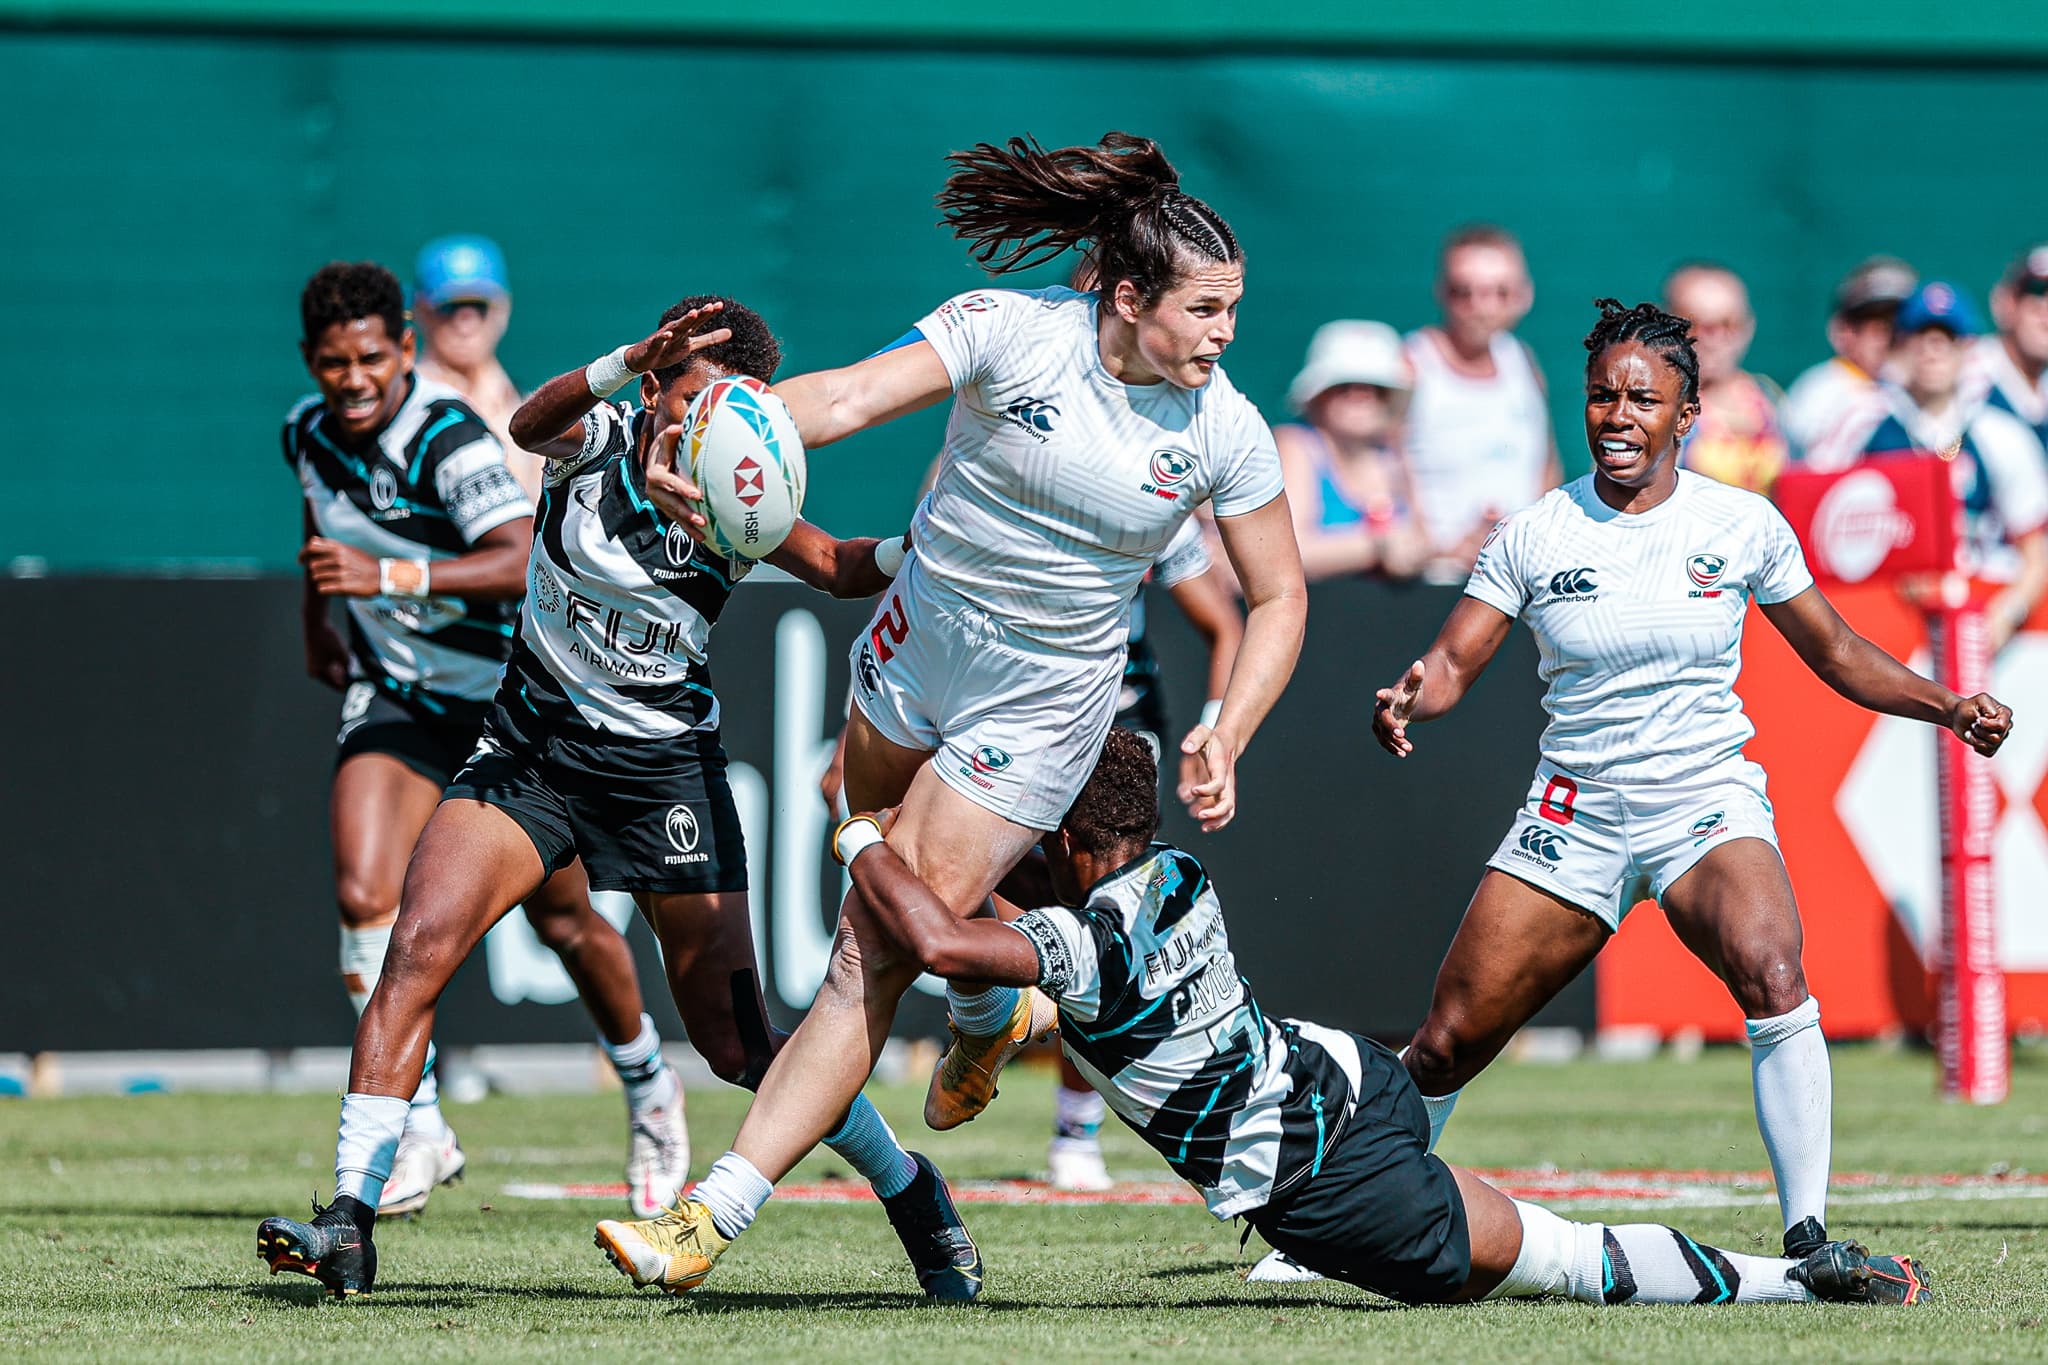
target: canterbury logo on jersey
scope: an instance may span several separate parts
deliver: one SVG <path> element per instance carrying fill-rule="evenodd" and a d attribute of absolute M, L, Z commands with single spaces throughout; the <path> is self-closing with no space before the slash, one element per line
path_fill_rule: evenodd
<path fill-rule="evenodd" d="M 1050 402 L 1025 397 L 1010 404 L 1003 414 L 1005 420 L 1017 426 L 1042 445 L 1054 430 L 1060 410 Z"/>
<path fill-rule="evenodd" d="M 1568 845 L 1568 841 L 1563 835 L 1534 824 L 1524 827 L 1517 839 L 1518 851 L 1523 855 L 1547 867 L 1559 861 Z"/>
<path fill-rule="evenodd" d="M 1594 593 L 1598 586 L 1593 567 L 1581 567 L 1562 571 L 1552 575 L 1549 585 L 1550 593 L 1560 597 L 1583 597 Z"/>

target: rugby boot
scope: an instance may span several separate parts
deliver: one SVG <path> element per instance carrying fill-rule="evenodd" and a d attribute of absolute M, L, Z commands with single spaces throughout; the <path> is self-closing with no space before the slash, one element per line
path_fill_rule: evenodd
<path fill-rule="evenodd" d="M 1003 1028 L 993 1036 L 980 1037 L 964 1034 L 948 1019 L 952 1042 L 935 1067 L 924 1107 L 925 1122 L 934 1130 L 945 1131 L 974 1119 L 996 1095 L 996 1078 L 1002 1067 L 1025 1047 L 1051 1037 L 1057 1031 L 1058 1013 L 1052 1001 L 1034 988 L 1021 988 L 1017 1005 Z"/>
<path fill-rule="evenodd" d="M 1323 1276 L 1278 1250 L 1268 1252 L 1246 1275 L 1246 1281 L 1256 1283 L 1301 1283 L 1322 1280 Z"/>
<path fill-rule="evenodd" d="M 883 1202 L 888 1218 L 911 1261 L 920 1286 L 930 1299 L 945 1302 L 969 1302 L 979 1296 L 983 1282 L 983 1265 L 976 1246 L 959 1215 L 944 1178 L 927 1156 L 909 1152 L 919 1171 L 908 1187 Z"/>
<path fill-rule="evenodd" d="M 1907 1256 L 1871 1256 L 1863 1246 L 1852 1241 L 1832 1241 L 1815 1250 L 1786 1274 L 1809 1289 L 1821 1301 L 1917 1306 L 1931 1302 L 1930 1277 L 1922 1264 Z"/>
<path fill-rule="evenodd" d="M 1803 1260 L 1829 1242 L 1825 1228 L 1818 1218 L 1809 1216 L 1786 1230 L 1783 1237 L 1784 1256 L 1790 1259 Z"/>
<path fill-rule="evenodd" d="M 466 1158 L 452 1129 L 444 1125 L 440 1137 L 425 1137 L 408 1128 L 402 1136 L 394 1157 L 392 1169 L 378 1204 L 378 1216 L 383 1217 L 404 1217 L 416 1215 L 424 1209 L 435 1187 L 456 1183 L 466 1167 Z"/>
<path fill-rule="evenodd" d="M 639 1286 L 655 1286 L 670 1294 L 681 1295 L 701 1284 L 730 1243 L 715 1227 L 708 1207 L 696 1201 L 684 1201 L 655 1219 L 640 1221 L 603 1220 L 596 1225 L 594 1241 L 614 1266 Z"/>
<path fill-rule="evenodd" d="M 273 1275 L 286 1269 L 318 1280 L 335 1298 L 342 1299 L 371 1291 L 376 1275 L 377 1255 L 370 1233 L 376 1215 L 349 1196 L 338 1196 L 330 1206 L 313 1203 L 313 1218 L 309 1223 L 282 1217 L 267 1218 L 259 1226 L 257 1240 L 258 1256 L 268 1264 Z"/>
<path fill-rule="evenodd" d="M 630 1211 L 636 1219 L 656 1219 L 676 1202 L 687 1183 L 691 1152 L 681 1086 L 676 1084 L 673 1101 L 667 1106 L 649 1108 L 629 1114 L 630 1136 L 626 1175 Z"/>

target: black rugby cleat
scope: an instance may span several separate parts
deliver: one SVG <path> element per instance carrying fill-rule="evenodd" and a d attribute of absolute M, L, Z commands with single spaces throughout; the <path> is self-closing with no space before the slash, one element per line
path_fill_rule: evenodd
<path fill-rule="evenodd" d="M 1919 1306 L 1931 1302 L 1930 1277 L 1918 1260 L 1905 1256 L 1871 1256 L 1863 1246 L 1852 1241 L 1832 1241 L 1815 1250 L 1787 1273 L 1789 1277 L 1811 1290 L 1821 1301 Z"/>
<path fill-rule="evenodd" d="M 979 1296 L 983 1285 L 983 1264 L 977 1249 L 957 1211 L 943 1177 L 927 1156 L 909 1152 L 919 1170 L 909 1187 L 882 1202 L 889 1219 L 911 1261 L 921 1287 L 930 1299 L 946 1302 L 970 1302 Z"/>
<path fill-rule="evenodd" d="M 260 1223 L 257 1238 L 258 1256 L 268 1264 L 272 1274 L 288 1270 L 315 1278 L 337 1299 L 370 1292 L 376 1277 L 377 1255 L 367 1224 L 374 1226 L 374 1212 L 364 1219 L 364 1206 L 348 1196 L 338 1196 L 330 1206 L 313 1205 L 314 1216 L 310 1223 L 276 1216 Z"/>

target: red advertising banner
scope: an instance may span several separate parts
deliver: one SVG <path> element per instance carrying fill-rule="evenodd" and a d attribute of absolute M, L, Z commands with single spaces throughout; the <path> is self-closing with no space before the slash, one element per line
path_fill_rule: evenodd
<path fill-rule="evenodd" d="M 1772 496 L 1806 548 L 1810 569 L 1824 586 L 1895 580 L 1906 574 L 1943 574 L 1955 569 L 1959 508 L 1952 491 L 1952 461 L 1924 453 L 1903 452 L 1870 456 L 1847 471 L 1824 474 L 1799 469 L 1787 470 L 1774 487 Z"/>

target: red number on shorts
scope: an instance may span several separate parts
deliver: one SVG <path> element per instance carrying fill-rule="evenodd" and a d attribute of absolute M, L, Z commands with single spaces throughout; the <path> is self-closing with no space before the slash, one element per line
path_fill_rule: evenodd
<path fill-rule="evenodd" d="M 1553 775 L 1549 781 L 1538 807 L 1538 815 L 1551 822 L 1563 826 L 1571 824 L 1575 818 L 1575 799 L 1579 789 L 1572 779 L 1559 775 Z"/>
<path fill-rule="evenodd" d="M 887 608 L 871 629 L 871 644 L 880 663 L 887 663 L 893 658 L 894 652 L 892 646 L 902 644 L 908 633 L 907 618 L 900 600 L 900 595 L 892 594 Z"/>

